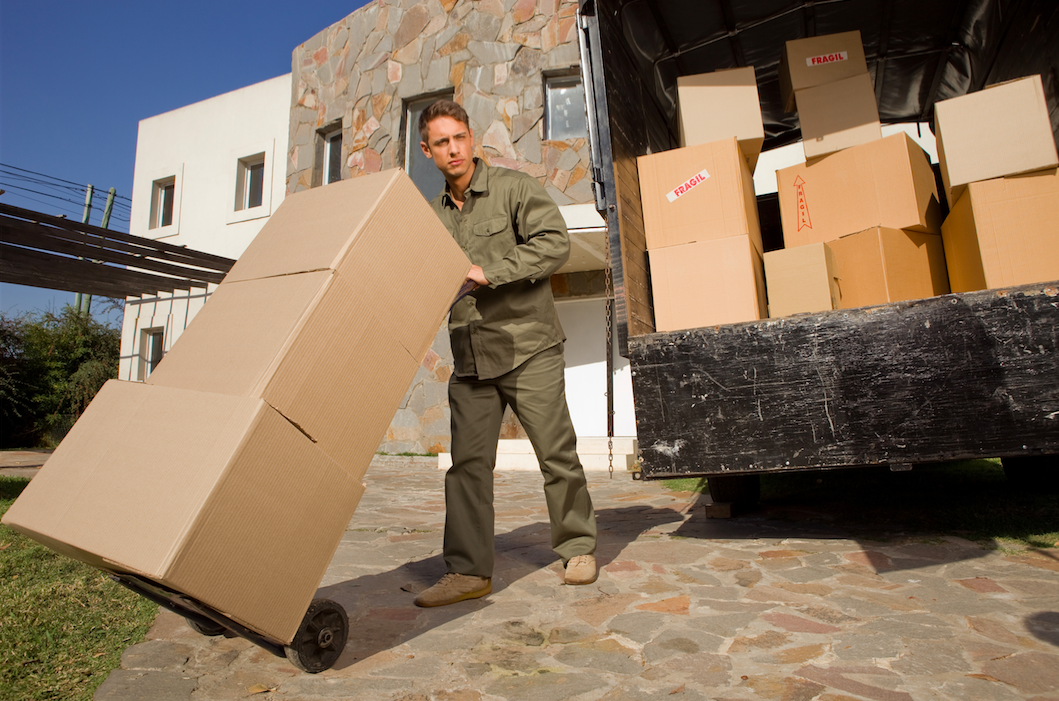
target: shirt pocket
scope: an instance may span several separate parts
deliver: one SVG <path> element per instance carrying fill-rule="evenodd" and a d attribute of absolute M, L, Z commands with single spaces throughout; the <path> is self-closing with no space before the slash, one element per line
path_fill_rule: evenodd
<path fill-rule="evenodd" d="M 474 223 L 473 232 L 476 236 L 483 237 L 491 237 L 510 229 L 510 223 L 507 217 L 495 217 L 482 222 Z"/>

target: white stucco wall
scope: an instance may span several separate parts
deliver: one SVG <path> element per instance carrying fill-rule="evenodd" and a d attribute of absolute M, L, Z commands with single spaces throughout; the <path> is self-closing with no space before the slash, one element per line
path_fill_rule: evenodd
<path fill-rule="evenodd" d="M 291 78 L 288 74 L 142 120 L 139 124 L 134 176 L 130 233 L 235 259 L 243 252 L 281 202 L 285 193 L 286 155 L 290 113 Z M 119 378 L 129 380 L 144 380 L 144 354 L 140 346 L 144 329 L 164 329 L 164 350 L 168 350 L 204 303 L 209 291 L 199 289 L 151 298 L 128 298 L 123 325 Z M 265 160 L 262 206 L 240 211 L 236 209 L 237 176 L 240 159 L 264 152 Z M 176 186 L 173 224 L 158 228 L 150 228 L 151 204 L 154 181 L 174 177 Z"/>

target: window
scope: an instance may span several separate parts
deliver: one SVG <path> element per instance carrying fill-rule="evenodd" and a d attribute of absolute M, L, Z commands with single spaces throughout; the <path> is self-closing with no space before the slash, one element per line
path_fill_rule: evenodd
<path fill-rule="evenodd" d="M 156 367 L 164 355 L 164 329 L 160 328 L 142 329 L 141 336 L 140 354 L 141 358 L 140 380 L 146 380 Z"/>
<path fill-rule="evenodd" d="M 175 201 L 175 175 L 153 182 L 150 222 L 151 229 L 169 226 L 173 225 Z"/>
<path fill-rule="evenodd" d="M 342 152 L 342 133 L 340 129 L 332 133 L 324 136 L 324 163 L 323 184 L 329 184 L 341 180 Z"/>
<path fill-rule="evenodd" d="M 423 152 L 420 146 L 421 138 L 418 129 L 419 118 L 424 110 L 437 99 L 452 99 L 453 93 L 445 93 L 422 97 L 411 100 L 405 104 L 405 141 L 404 162 L 406 171 L 425 198 L 431 200 L 441 192 L 445 184 L 444 175 Z"/>
<path fill-rule="evenodd" d="M 226 217 L 227 224 L 236 224 L 271 216 L 274 171 L 281 161 L 276 158 L 275 139 L 264 139 L 239 144 L 228 153 L 228 163 L 233 164 L 228 171 L 227 191 L 230 197 Z"/>
<path fill-rule="evenodd" d="M 550 140 L 568 140 L 587 136 L 586 106 L 584 89 L 579 75 L 567 73 L 562 75 L 545 76 L 545 139 Z"/>
<path fill-rule="evenodd" d="M 258 154 L 238 160 L 237 169 L 236 192 L 236 204 L 235 209 L 239 211 L 261 206 L 263 202 L 265 166 L 265 153 Z"/>

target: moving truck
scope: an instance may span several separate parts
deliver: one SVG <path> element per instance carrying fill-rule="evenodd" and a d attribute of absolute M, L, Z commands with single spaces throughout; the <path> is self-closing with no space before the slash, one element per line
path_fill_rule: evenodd
<path fill-rule="evenodd" d="M 935 105 L 1026 76 L 1042 75 L 1054 149 L 1059 53 L 1059 6 L 1049 0 L 907 3 L 744 2 L 715 0 L 691 3 L 656 0 L 580 0 L 578 22 L 597 208 L 607 221 L 613 294 L 611 321 L 618 352 L 630 360 L 643 479 L 707 476 L 714 501 L 756 500 L 758 475 L 771 472 L 887 465 L 896 470 L 926 463 L 971 458 L 1002 458 L 1008 477 L 1032 483 L 1059 476 L 1059 274 L 1027 284 L 1001 285 L 873 305 L 660 331 L 655 303 L 670 280 L 654 279 L 643 157 L 679 149 L 684 132 L 677 90 L 682 78 L 753 66 L 764 128 L 763 151 L 798 142 L 802 135 L 792 104 L 785 50 L 787 41 L 859 31 L 881 123 L 928 123 L 935 132 Z M 763 253 L 783 248 L 778 195 L 756 197 Z M 960 191 L 936 170 L 935 222 L 945 215 Z M 865 81 L 836 76 L 854 82 L 862 97 Z M 1043 244 L 1059 246 L 1053 234 Z"/>

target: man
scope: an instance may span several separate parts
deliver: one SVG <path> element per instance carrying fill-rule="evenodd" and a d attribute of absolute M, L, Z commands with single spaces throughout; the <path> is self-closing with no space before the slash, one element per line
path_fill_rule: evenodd
<path fill-rule="evenodd" d="M 503 413 L 509 405 L 522 424 L 534 448 L 544 477 L 553 548 L 564 562 L 566 584 L 588 584 L 596 580 L 596 522 L 565 397 L 563 346 L 564 336 L 554 307 L 549 278 L 569 257 L 569 238 L 561 213 L 537 180 L 523 173 L 487 165 L 472 156 L 474 140 L 466 112 L 455 102 L 441 99 L 424 110 L 419 121 L 422 150 L 443 173 L 447 186 L 430 204 L 473 264 L 466 278 L 473 291 L 455 304 L 450 314 L 449 329 L 455 368 L 449 383 L 453 463 L 445 478 L 446 513 L 444 556 L 447 572 L 438 583 L 418 595 L 414 603 L 426 607 L 445 605 L 490 594 L 494 560 L 493 468 Z"/>

